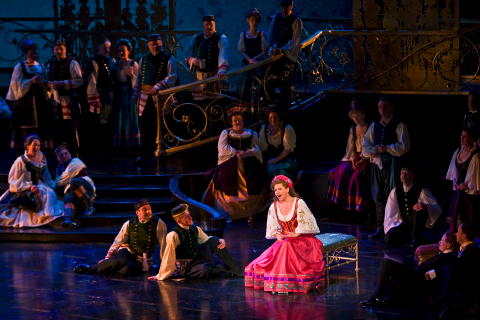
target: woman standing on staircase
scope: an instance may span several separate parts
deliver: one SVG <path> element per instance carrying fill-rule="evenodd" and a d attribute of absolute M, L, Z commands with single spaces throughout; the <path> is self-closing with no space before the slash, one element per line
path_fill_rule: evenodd
<path fill-rule="evenodd" d="M 54 184 L 49 173 L 46 158 L 40 150 L 41 140 L 37 135 L 29 135 L 25 141 L 25 153 L 16 159 L 11 168 L 8 177 L 9 189 L 0 198 L 0 226 L 7 227 L 34 227 L 44 225 L 49 223 L 63 215 L 63 206 L 62 202 L 58 201 L 55 193 L 53 189 Z"/>
<path fill-rule="evenodd" d="M 266 239 L 276 239 L 276 242 L 245 268 L 245 286 L 272 292 L 295 292 L 304 293 L 319 286 L 324 276 L 325 264 L 323 260 L 323 243 L 313 235 L 318 234 L 319 230 L 315 218 L 304 201 L 298 197 L 294 189 L 291 179 L 283 175 L 275 176 L 271 183 L 271 187 L 275 194 L 274 201 L 271 205 L 268 212 L 266 235 Z"/>
<path fill-rule="evenodd" d="M 234 112 L 228 117 L 232 127 L 222 131 L 218 143 L 218 163 L 211 181 L 203 197 L 203 202 L 226 214 L 233 220 L 252 216 L 265 208 L 268 200 L 268 196 L 265 184 L 266 179 L 265 170 L 262 164 L 263 160 L 258 141 L 258 134 L 254 131 L 244 127 L 244 118 L 242 113 L 238 112 Z"/>

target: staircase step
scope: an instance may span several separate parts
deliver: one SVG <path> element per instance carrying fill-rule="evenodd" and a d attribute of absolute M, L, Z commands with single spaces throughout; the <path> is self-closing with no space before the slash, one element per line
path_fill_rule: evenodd
<path fill-rule="evenodd" d="M 134 212 L 134 204 L 141 198 L 97 198 L 95 204 L 95 208 L 97 212 L 110 212 L 114 211 L 121 212 Z M 159 212 L 167 210 L 172 206 L 174 199 L 171 197 L 159 197 L 155 198 L 148 198 L 154 212 Z"/>
<path fill-rule="evenodd" d="M 82 227 L 87 226 L 106 226 L 122 224 L 136 215 L 133 210 L 130 212 L 96 212 L 90 216 L 79 216 L 77 219 Z M 154 215 L 158 217 L 164 221 L 172 221 L 171 216 L 168 211 L 163 211 L 159 212 L 154 212 Z"/>
<path fill-rule="evenodd" d="M 172 176 L 171 174 L 163 174 L 159 175 L 96 175 L 90 176 L 96 185 L 101 185 L 105 184 L 107 185 L 111 184 L 120 185 L 142 185 L 146 184 L 151 185 L 168 185 L 169 181 Z"/>
<path fill-rule="evenodd" d="M 141 198 L 160 197 L 167 197 L 171 194 L 169 189 L 167 185 L 157 185 L 153 184 L 145 185 L 125 185 L 105 184 L 101 184 L 96 186 L 96 190 L 97 198 L 114 198 L 135 197 Z"/>

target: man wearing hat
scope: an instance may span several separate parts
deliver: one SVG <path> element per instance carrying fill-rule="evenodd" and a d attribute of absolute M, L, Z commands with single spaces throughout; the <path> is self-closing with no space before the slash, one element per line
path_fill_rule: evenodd
<path fill-rule="evenodd" d="M 381 97 L 378 102 L 378 111 L 381 118 L 370 125 L 363 138 L 362 147 L 362 156 L 369 159 L 372 164 L 371 168 L 372 182 L 372 197 L 375 203 L 376 211 L 376 219 L 377 227 L 376 231 L 367 237 L 374 238 L 383 236 L 383 230 L 386 202 L 391 190 L 398 184 L 400 158 L 406 154 L 410 149 L 410 141 L 408 131 L 406 125 L 394 116 L 394 106 L 391 101 L 390 97 Z"/>
<path fill-rule="evenodd" d="M 421 240 L 421 234 L 427 227 L 431 229 L 441 214 L 441 208 L 436 199 L 428 189 L 423 187 L 415 181 L 416 174 L 411 164 L 405 163 L 400 172 L 400 179 L 401 183 L 390 192 L 385 209 L 385 218 L 384 223 L 385 241 L 388 248 L 398 247 L 409 244 L 418 244 Z"/>
<path fill-rule="evenodd" d="M 228 39 L 226 35 L 216 32 L 216 25 L 214 15 L 207 15 L 202 18 L 203 24 L 203 31 L 193 36 L 188 48 L 190 55 L 186 60 L 189 67 L 194 73 L 195 80 L 202 80 L 216 75 L 221 79 L 226 79 L 225 75 L 228 70 L 229 64 L 229 48 Z M 202 85 L 192 91 L 192 95 L 195 100 L 200 100 L 206 98 L 205 91 L 210 92 L 219 93 L 218 83 L 212 83 L 214 84 Z"/>
<path fill-rule="evenodd" d="M 293 11 L 293 0 L 280 0 L 280 12 L 274 15 L 269 28 L 267 40 L 270 46 L 269 53 L 272 55 L 284 54 L 282 58 L 271 65 L 266 76 L 267 90 L 269 96 L 272 101 L 280 101 L 282 109 L 288 108 L 291 98 L 291 84 L 293 73 L 296 67 L 298 57 L 300 50 L 300 44 L 303 25 L 302 21 Z"/>
<path fill-rule="evenodd" d="M 167 234 L 165 251 L 162 257 L 162 261 L 159 272 L 156 276 L 149 277 L 150 280 L 165 280 L 175 275 L 180 277 L 197 278 L 206 278 L 226 276 L 243 276 L 243 272 L 229 254 L 226 248 L 226 244 L 225 240 L 214 236 L 209 237 L 200 227 L 194 225 L 187 204 L 181 204 L 172 209 L 172 215 L 177 225 L 173 230 Z M 222 264 L 216 264 L 214 254 L 221 260 Z"/>
<path fill-rule="evenodd" d="M 126 276 L 148 271 L 152 261 L 151 258 L 157 243 L 160 245 L 160 258 L 164 258 L 165 245 L 166 225 L 161 219 L 153 216 L 151 207 L 147 199 L 142 199 L 135 204 L 136 216 L 125 222 L 108 251 L 104 259 L 92 266 L 84 264 L 80 264 L 74 268 L 75 272 L 83 274 L 103 274 L 115 276 Z"/>
<path fill-rule="evenodd" d="M 54 113 L 56 131 L 55 134 L 55 145 L 67 143 L 74 155 L 77 155 L 79 146 L 78 127 L 80 119 L 80 111 L 79 96 L 77 90 L 83 83 L 81 66 L 76 60 L 67 55 L 67 47 L 65 41 L 58 41 L 54 44 L 53 51 L 54 55 L 50 60 L 48 64 L 48 82 L 50 103 L 52 106 Z"/>
<path fill-rule="evenodd" d="M 163 43 L 160 34 L 152 34 L 148 36 L 147 43 L 149 51 L 146 55 L 141 58 L 135 88 L 135 98 L 137 98 L 137 109 L 139 113 L 139 120 L 141 135 L 141 153 L 139 161 L 144 161 L 153 158 L 154 152 L 160 155 L 161 149 L 161 141 L 162 137 L 161 130 L 161 120 L 163 103 L 161 97 L 157 96 L 158 91 L 166 89 L 175 85 L 177 81 L 177 69 L 174 57 L 163 50 Z"/>

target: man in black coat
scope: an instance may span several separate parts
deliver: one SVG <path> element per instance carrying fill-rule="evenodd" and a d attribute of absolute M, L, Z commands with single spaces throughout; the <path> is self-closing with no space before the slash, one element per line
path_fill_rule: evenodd
<path fill-rule="evenodd" d="M 374 306 L 385 305 L 398 300 L 404 300 L 407 296 L 412 297 L 411 293 L 416 293 L 415 297 L 425 297 L 433 295 L 437 298 L 443 298 L 446 296 L 449 279 L 450 274 L 456 259 L 456 249 L 457 247 L 455 235 L 447 230 L 439 242 L 439 254 L 427 260 L 415 268 L 408 264 L 398 262 L 392 259 L 384 259 L 379 275 L 375 292 L 369 299 L 359 302 L 364 306 Z"/>

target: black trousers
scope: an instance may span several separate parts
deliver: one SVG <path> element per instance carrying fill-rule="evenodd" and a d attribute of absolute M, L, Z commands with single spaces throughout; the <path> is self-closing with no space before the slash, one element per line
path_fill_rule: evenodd
<path fill-rule="evenodd" d="M 218 237 L 210 237 L 206 242 L 201 245 L 198 250 L 198 256 L 188 263 L 183 272 L 178 275 L 191 278 L 206 278 L 228 276 L 241 275 L 243 273 L 239 266 L 231 257 L 226 248 L 222 249 L 218 249 L 219 239 Z M 217 261 L 217 257 L 220 262 Z"/>
<path fill-rule="evenodd" d="M 403 223 L 396 227 L 390 229 L 385 236 L 385 241 L 387 248 L 396 248 L 412 244 L 412 245 L 417 246 L 421 244 L 425 243 L 425 237 L 421 234 L 424 233 L 427 216 L 427 212 L 424 210 L 413 213 L 412 223 L 408 224 L 407 223 Z"/>
<path fill-rule="evenodd" d="M 154 153 L 156 149 L 157 121 L 157 113 L 152 96 L 149 95 L 143 112 L 139 118 L 139 122 L 141 138 L 141 145 L 140 156 L 144 159 L 150 159 L 154 157 Z"/>
<path fill-rule="evenodd" d="M 387 296 L 399 298 L 404 298 L 406 295 L 411 294 L 414 287 L 414 282 L 416 279 L 416 274 L 414 270 L 410 265 L 401 263 L 390 259 L 384 259 L 384 260 L 381 266 L 374 295 L 377 297 L 382 297 Z"/>
<path fill-rule="evenodd" d="M 143 265 L 136 259 L 136 255 L 132 254 L 126 249 L 120 249 L 117 253 L 110 258 L 103 261 L 93 266 L 97 269 L 97 273 L 106 275 L 111 276 L 126 276 L 140 274 L 142 273 Z"/>

